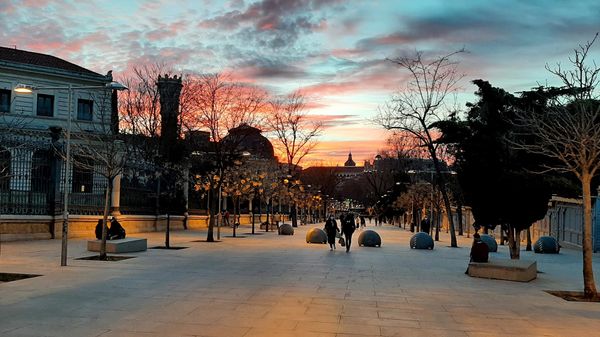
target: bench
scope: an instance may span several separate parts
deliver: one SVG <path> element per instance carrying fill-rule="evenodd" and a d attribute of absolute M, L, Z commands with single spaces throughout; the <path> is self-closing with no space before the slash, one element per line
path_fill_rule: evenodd
<path fill-rule="evenodd" d="M 113 240 L 106 240 L 106 253 L 124 253 L 144 251 L 147 250 L 147 239 L 143 238 L 123 238 L 125 239 Z M 89 240 L 87 245 L 88 251 L 99 252 L 101 245 L 101 240 Z"/>
<path fill-rule="evenodd" d="M 526 282 L 533 280 L 537 277 L 537 265 L 536 261 L 517 260 L 505 259 L 490 259 L 488 263 L 469 262 L 468 275 L 472 277 L 476 277 L 503 280 Z"/>

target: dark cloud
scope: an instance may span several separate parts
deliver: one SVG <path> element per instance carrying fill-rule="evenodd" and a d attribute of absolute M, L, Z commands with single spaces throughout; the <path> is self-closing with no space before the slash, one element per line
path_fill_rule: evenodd
<path fill-rule="evenodd" d="M 549 6 L 543 1 L 512 2 L 508 4 L 501 1 L 488 1 L 466 8 L 460 5 L 450 5 L 443 11 L 438 11 L 417 16 L 399 16 L 398 27 L 389 33 L 377 35 L 359 40 L 355 45 L 355 49 L 346 52 L 365 53 L 402 46 L 410 46 L 417 47 L 433 43 L 439 46 L 457 46 L 467 45 L 469 50 L 472 46 L 484 52 L 496 52 L 496 48 L 520 47 L 548 42 L 558 35 L 564 36 L 568 34 L 577 39 L 576 32 L 597 30 L 598 23 L 597 18 L 600 14 L 600 5 L 578 4 L 582 7 L 581 11 L 566 11 L 555 6 Z"/>
<path fill-rule="evenodd" d="M 235 68 L 242 72 L 247 76 L 267 79 L 272 78 L 291 78 L 291 79 L 304 77 L 308 75 L 306 71 L 299 67 L 292 64 L 287 63 L 272 59 L 262 58 L 255 59 L 244 61 L 236 65 Z"/>
<path fill-rule="evenodd" d="M 216 17 L 199 22 L 199 26 L 203 28 L 210 28 L 218 30 L 241 30 L 239 35 L 249 41 L 255 40 L 258 45 L 274 49 L 280 49 L 295 43 L 301 34 L 307 34 L 324 29 L 327 25 L 327 13 L 326 8 L 342 4 L 343 0 L 263 0 L 250 5 L 244 10 L 233 10 Z"/>

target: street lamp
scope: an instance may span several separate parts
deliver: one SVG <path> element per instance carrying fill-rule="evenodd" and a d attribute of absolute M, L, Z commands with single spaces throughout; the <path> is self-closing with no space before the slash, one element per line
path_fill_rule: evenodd
<path fill-rule="evenodd" d="M 68 109 L 66 141 L 65 168 L 63 202 L 63 219 L 62 232 L 61 255 L 61 266 L 67 266 L 67 252 L 69 216 L 68 209 L 68 199 L 69 193 L 68 188 L 68 181 L 70 173 L 70 167 L 71 161 L 70 154 L 71 132 L 72 104 L 73 92 L 76 90 L 101 89 L 112 90 L 129 90 L 126 86 L 120 83 L 114 81 L 102 86 L 73 86 L 70 84 L 67 86 L 56 86 L 38 87 L 31 85 L 21 84 L 17 84 L 13 91 L 24 94 L 30 94 L 37 90 L 68 90 Z"/>

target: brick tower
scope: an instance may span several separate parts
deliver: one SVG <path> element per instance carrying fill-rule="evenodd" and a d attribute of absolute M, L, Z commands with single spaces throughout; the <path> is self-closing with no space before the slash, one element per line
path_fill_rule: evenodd
<path fill-rule="evenodd" d="M 171 77 L 166 73 L 164 77 L 159 75 L 157 85 L 159 93 L 161 110 L 161 126 L 160 151 L 163 158 L 169 158 L 171 151 L 175 145 L 179 136 L 178 120 L 179 110 L 180 95 L 182 88 L 182 78 L 175 75 Z"/>

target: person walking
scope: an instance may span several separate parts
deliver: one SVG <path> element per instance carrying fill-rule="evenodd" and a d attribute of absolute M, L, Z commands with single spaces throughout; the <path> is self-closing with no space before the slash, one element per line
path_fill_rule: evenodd
<path fill-rule="evenodd" d="M 366 227 L 365 215 L 364 217 L 364 215 L 360 215 L 360 226 L 362 227 Z"/>
<path fill-rule="evenodd" d="M 356 224 L 354 218 L 354 216 L 350 213 L 348 213 L 344 218 L 344 219 L 341 226 L 342 226 L 342 231 L 345 237 L 346 241 L 346 252 L 349 252 L 350 250 L 352 235 L 354 232 L 356 228 Z"/>
<path fill-rule="evenodd" d="M 429 234 L 430 230 L 430 221 L 427 215 L 422 219 L 421 224 L 421 232 L 424 232 Z"/>
<path fill-rule="evenodd" d="M 332 251 L 336 249 L 336 247 L 335 242 L 337 233 L 340 231 L 335 220 L 333 216 L 331 215 L 328 219 L 325 224 L 325 228 L 324 228 L 327 235 L 327 239 L 330 246 L 330 251 Z"/>
<path fill-rule="evenodd" d="M 230 227 L 230 212 L 229 214 L 228 210 L 224 210 L 223 213 L 224 225 L 228 227 Z"/>

